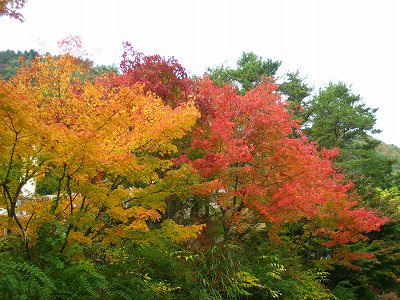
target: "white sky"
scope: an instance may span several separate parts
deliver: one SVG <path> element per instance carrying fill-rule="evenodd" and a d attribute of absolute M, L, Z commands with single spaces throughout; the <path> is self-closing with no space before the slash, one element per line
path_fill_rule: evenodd
<path fill-rule="evenodd" d="M 118 0 L 30 0 L 22 12 L 26 20 L 24 24 L 6 17 L 0 17 L 0 50 L 24 50 L 35 49 L 55 53 L 58 41 L 70 35 L 80 35 L 92 60 L 99 64 L 119 64 L 122 52 L 122 41 L 130 41 L 135 49 L 144 53 L 175 57 L 192 74 L 202 75 L 206 68 L 222 64 L 233 67 L 243 51 L 251 51 L 265 59 L 270 58 L 282 61 L 281 71 L 294 71 L 299 69 L 301 74 L 311 86 L 322 87 L 332 81 L 342 81 L 352 85 L 354 93 L 360 94 L 367 106 L 377 108 L 377 128 L 384 131 L 376 137 L 390 144 L 400 145 L 400 0 L 259 0 L 238 1 L 234 0 L 152 0 L 140 1 Z"/>

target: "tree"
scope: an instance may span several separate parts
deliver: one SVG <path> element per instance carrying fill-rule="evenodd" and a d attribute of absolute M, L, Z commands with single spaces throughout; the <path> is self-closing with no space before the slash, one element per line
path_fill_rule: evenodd
<path fill-rule="evenodd" d="M 145 55 L 140 52 L 134 51 L 130 43 L 125 43 L 124 46 L 125 50 L 123 55 L 123 59 L 120 65 L 122 73 L 120 80 L 121 84 L 128 86 L 132 86 L 138 83 L 143 83 L 145 92 L 150 91 L 156 94 L 167 104 L 173 107 L 175 107 L 181 103 L 187 101 L 188 96 L 193 94 L 191 88 L 192 88 L 191 81 L 188 77 L 184 68 L 180 65 L 176 59 L 172 57 L 168 58 L 161 57 L 160 55 Z"/>
<path fill-rule="evenodd" d="M 313 140 L 317 142 L 322 146 L 331 149 L 339 146 L 340 150 L 338 162 L 344 169 L 349 177 L 353 179 L 359 188 L 365 188 L 371 185 L 376 186 L 385 187 L 387 177 L 391 172 L 391 166 L 394 162 L 375 151 L 380 142 L 372 138 L 369 134 L 377 133 L 381 132 L 375 126 L 376 120 L 375 113 L 378 109 L 373 109 L 366 106 L 362 101 L 360 95 L 353 94 L 350 88 L 340 81 L 339 83 L 330 83 L 325 89 L 321 89 L 318 94 L 310 103 L 307 109 L 310 116 L 305 133 Z"/>
<path fill-rule="evenodd" d="M 23 22 L 24 19 L 22 15 L 19 11 L 19 10 L 23 8 L 27 1 L 25 0 L 0 0 L 0 16 L 3 15 L 10 16 L 8 17 L 14 18 L 22 22 Z"/>
<path fill-rule="evenodd" d="M 27 63 L 29 66 L 30 62 L 39 54 L 35 50 L 31 49 L 30 51 L 26 51 L 22 52 L 20 51 L 16 52 L 12 50 L 0 51 L 0 77 L 6 80 L 16 75 L 19 68 Z"/>
<path fill-rule="evenodd" d="M 275 61 L 270 59 L 264 60 L 250 51 L 249 53 L 243 53 L 240 59 L 238 60 L 236 69 L 232 69 L 228 67 L 220 66 L 213 69 L 209 68 L 207 73 L 211 80 L 216 84 L 220 86 L 229 83 L 237 88 L 239 94 L 244 95 L 249 90 L 269 80 L 276 80 L 276 74 L 281 64 L 281 61 Z M 309 111 L 305 109 L 308 105 L 309 100 L 309 96 L 311 96 L 312 88 L 308 86 L 300 76 L 299 71 L 294 72 L 290 72 L 285 75 L 285 80 L 279 85 L 278 90 L 288 102 L 287 108 L 293 116 L 293 118 L 303 121 L 307 120 Z"/>
<path fill-rule="evenodd" d="M 339 147 L 346 147 L 346 143 L 357 140 L 361 142 L 367 140 L 369 133 L 378 133 L 381 131 L 375 128 L 376 118 L 374 114 L 378 110 L 367 107 L 362 103 L 360 95 L 352 94 L 351 89 L 341 82 L 337 83 L 331 83 L 324 89 L 320 90 L 318 95 L 311 101 L 310 105 L 312 126 L 307 131 L 308 135 L 323 146 L 330 148 Z"/>
<path fill-rule="evenodd" d="M 8 216 L 0 219 L 9 237 L 20 236 L 27 253 L 35 243 L 41 227 L 52 222 L 60 223 L 63 242 L 59 247 L 61 252 L 74 243 L 87 245 L 98 242 L 104 245 L 114 244 L 125 239 L 132 239 L 138 242 L 145 240 L 147 232 L 151 238 L 154 234 L 149 231 L 152 223 L 158 234 L 179 242 L 197 235 L 202 226 L 181 226 L 168 219 L 161 224 L 161 217 L 165 209 L 165 201 L 170 195 L 180 192 L 180 179 L 185 168 L 171 169 L 172 163 L 169 157 L 178 150 L 174 142 L 183 137 L 194 125 L 199 115 L 192 101 L 188 100 L 175 108 L 165 106 L 160 98 L 154 94 L 144 92 L 142 85 L 114 88 L 113 82 L 106 83 L 104 78 L 93 82 L 89 62 L 66 54 L 55 57 L 48 55 L 36 57 L 31 66 L 21 69 L 16 77 L 0 84 L 1 139 L 0 164 L 1 204 L 7 208 Z M 28 180 L 42 176 L 49 172 L 57 181 L 56 194 L 50 197 L 21 198 L 21 188 Z M 65 46 L 73 48 L 76 41 L 67 40 Z"/>
<path fill-rule="evenodd" d="M 285 81 L 279 85 L 278 89 L 287 100 L 289 104 L 289 108 L 293 114 L 295 119 L 298 119 L 304 122 L 308 120 L 309 108 L 308 110 L 309 100 L 313 89 L 305 83 L 303 78 L 300 77 L 299 71 L 294 72 L 290 72 L 286 74 Z"/>
<path fill-rule="evenodd" d="M 97 65 L 92 67 L 93 73 L 95 77 L 103 76 L 108 74 L 113 73 L 118 74 L 118 69 L 116 66 L 112 65 Z"/>
<path fill-rule="evenodd" d="M 280 61 L 274 61 L 270 59 L 263 61 L 262 58 L 251 52 L 247 53 L 243 52 L 242 56 L 238 59 L 236 69 L 227 68 L 222 66 L 212 69 L 208 68 L 208 74 L 213 82 L 214 82 L 218 85 L 222 85 L 226 83 L 230 83 L 235 86 L 242 95 L 249 90 L 271 77 L 275 75 L 281 63 Z"/>
<path fill-rule="evenodd" d="M 249 91 L 243 96 L 237 95 L 233 87 L 226 85 L 220 88 L 206 78 L 199 85 L 196 100 L 202 116 L 194 134 L 192 159 L 194 167 L 203 178 L 204 182 L 194 188 L 198 193 L 209 196 L 211 202 L 218 206 L 225 240 L 242 237 L 250 231 L 266 222 L 271 224 L 270 236 L 277 238 L 282 225 L 304 219 L 310 220 L 312 229 L 309 234 L 320 237 L 324 245 L 328 247 L 350 243 L 363 239 L 363 234 L 378 229 L 386 220 L 363 208 L 356 208 L 357 197 L 352 190 L 352 183 L 346 183 L 343 176 L 333 168 L 330 158 L 334 157 L 336 150 L 329 151 L 323 148 L 320 154 L 315 143 L 311 143 L 299 131 L 299 123 L 291 119 L 276 91 L 277 86 L 271 82 L 266 82 Z M 293 131 L 297 131 L 299 138 L 291 138 Z M 337 259 L 342 255 L 337 251 Z"/>

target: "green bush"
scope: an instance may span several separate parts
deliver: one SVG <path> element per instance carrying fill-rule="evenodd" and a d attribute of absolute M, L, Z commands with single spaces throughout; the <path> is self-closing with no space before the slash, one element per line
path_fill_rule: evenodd
<path fill-rule="evenodd" d="M 42 271 L 37 267 L 21 259 L 15 260 L 13 258 L 2 255 L 0 258 L 0 299 L 11 300 L 52 299 L 52 295 L 56 288 L 51 279 Z"/>

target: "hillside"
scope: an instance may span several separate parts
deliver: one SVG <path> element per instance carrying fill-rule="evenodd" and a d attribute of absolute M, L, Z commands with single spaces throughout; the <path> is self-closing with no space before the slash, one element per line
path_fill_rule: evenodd
<path fill-rule="evenodd" d="M 393 166 L 394 170 L 399 170 L 400 168 L 400 148 L 395 145 L 391 144 L 387 144 L 383 142 L 382 142 L 378 145 L 377 150 L 378 152 L 392 159 L 396 160 L 396 162 Z"/>

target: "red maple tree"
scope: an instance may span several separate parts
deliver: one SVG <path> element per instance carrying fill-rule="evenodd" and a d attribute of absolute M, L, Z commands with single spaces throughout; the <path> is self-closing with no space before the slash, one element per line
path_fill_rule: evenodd
<path fill-rule="evenodd" d="M 364 238 L 365 233 L 378 229 L 387 219 L 379 216 L 375 213 L 364 208 L 357 208 L 357 195 L 351 182 L 347 182 L 342 174 L 332 166 L 331 159 L 339 153 L 337 149 L 330 151 L 323 149 L 319 151 L 319 146 L 309 141 L 302 133 L 298 121 L 292 120 L 277 92 L 277 85 L 270 80 L 248 92 L 243 96 L 237 95 L 233 87 L 229 85 L 218 87 L 210 79 L 206 78 L 198 83 L 196 102 L 202 116 L 193 135 L 191 160 L 194 168 L 203 178 L 203 182 L 194 188 L 197 193 L 210 196 L 215 205 L 220 208 L 225 240 L 231 236 L 245 233 L 261 219 L 269 221 L 272 226 L 269 236 L 277 238 L 279 231 L 284 223 L 307 219 L 314 224 L 315 234 L 323 240 L 325 246 L 351 243 Z"/>
<path fill-rule="evenodd" d="M 164 102 L 174 108 L 181 103 L 187 101 L 188 96 L 192 94 L 192 80 L 188 78 L 187 74 L 184 68 L 183 68 L 174 57 L 166 58 L 159 55 L 145 55 L 141 52 L 135 51 L 129 42 L 124 43 L 124 52 L 122 56 L 122 61 L 120 65 L 123 74 L 119 80 L 125 85 L 132 86 L 138 83 L 143 83 L 145 92 L 152 92 L 158 95 Z"/>

